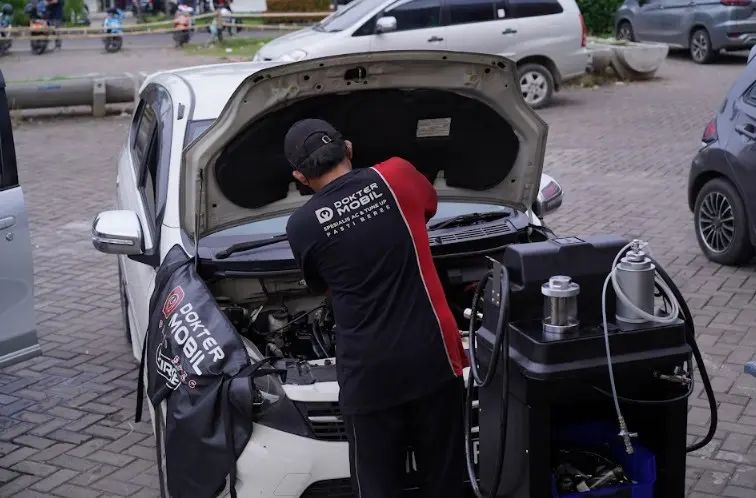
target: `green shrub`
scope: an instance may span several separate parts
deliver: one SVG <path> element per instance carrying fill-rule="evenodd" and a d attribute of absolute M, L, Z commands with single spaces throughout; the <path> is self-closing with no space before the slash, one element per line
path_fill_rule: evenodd
<path fill-rule="evenodd" d="M 28 17 L 24 13 L 24 9 L 28 2 L 27 0 L 0 0 L 0 5 L 9 4 L 13 6 L 13 26 L 23 26 L 28 24 Z"/>
<path fill-rule="evenodd" d="M 65 0 L 63 7 L 64 13 L 64 20 L 68 22 L 72 22 L 79 18 L 83 17 L 84 11 L 84 0 Z"/>
<path fill-rule="evenodd" d="M 587 30 L 589 34 L 598 36 L 610 34 L 614 32 L 614 16 L 618 8 L 623 4 L 623 0 L 576 0 L 579 6 L 585 21 Z"/>
<path fill-rule="evenodd" d="M 304 12 L 328 12 L 332 6 L 332 0 L 266 0 L 267 8 L 266 14 L 281 12 L 285 13 Z M 313 24 L 321 19 L 314 17 L 304 17 L 300 18 L 294 17 L 269 17 L 264 19 L 265 24 L 298 23 Z"/>

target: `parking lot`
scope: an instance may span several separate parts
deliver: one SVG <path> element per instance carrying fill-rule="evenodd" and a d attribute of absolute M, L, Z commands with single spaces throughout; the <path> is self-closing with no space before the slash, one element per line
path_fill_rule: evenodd
<path fill-rule="evenodd" d="M 98 120 L 84 118 L 19 123 L 15 135 L 22 184 L 25 190 L 33 231 L 38 330 L 45 355 L 0 371 L 0 498 L 66 497 L 158 497 L 151 426 L 133 423 L 137 366 L 124 339 L 117 292 L 115 259 L 95 252 L 89 239 L 90 222 L 98 211 L 111 208 L 115 186 L 116 159 L 129 123 L 129 117 L 111 117 Z M 700 343 L 719 402 L 720 425 L 714 442 L 688 459 L 689 497 L 753 498 L 756 487 L 756 380 L 742 374 L 743 363 L 756 357 L 756 265 L 733 270 L 707 262 L 698 251 L 686 198 L 687 168 L 697 149 L 703 129 L 744 64 L 744 57 L 730 57 L 713 66 L 699 66 L 674 55 L 661 69 L 655 81 L 562 92 L 556 105 L 541 112 L 550 126 L 546 172 L 557 178 L 566 189 L 565 205 L 549 222 L 556 232 L 565 235 L 611 233 L 644 238 L 684 292 L 695 315 Z M 696 439 L 706 434 L 709 413 L 699 382 L 689 415 L 689 434 Z"/>

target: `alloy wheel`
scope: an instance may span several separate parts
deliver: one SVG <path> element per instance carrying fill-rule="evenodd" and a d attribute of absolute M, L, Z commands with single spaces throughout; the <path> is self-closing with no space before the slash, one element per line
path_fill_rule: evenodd
<path fill-rule="evenodd" d="M 703 31 L 699 31 L 692 37 L 691 42 L 691 54 L 695 62 L 700 62 L 705 60 L 708 55 L 710 49 L 709 45 L 709 41 L 706 35 Z"/>
<path fill-rule="evenodd" d="M 521 75 L 520 80 L 521 89 L 524 100 L 531 106 L 537 105 L 543 101 L 549 93 L 548 82 L 544 76 L 538 72 L 534 71 L 530 71 Z"/>
<path fill-rule="evenodd" d="M 733 241 L 735 233 L 735 220 L 732 207 L 728 199 L 721 192 L 711 192 L 704 198 L 699 211 L 698 229 L 704 243 L 708 249 L 715 253 L 721 253 L 727 250 L 731 245 Z"/>
<path fill-rule="evenodd" d="M 620 40 L 632 41 L 632 31 L 629 25 L 628 24 L 624 24 L 620 26 L 620 27 L 617 34 L 617 39 Z"/>

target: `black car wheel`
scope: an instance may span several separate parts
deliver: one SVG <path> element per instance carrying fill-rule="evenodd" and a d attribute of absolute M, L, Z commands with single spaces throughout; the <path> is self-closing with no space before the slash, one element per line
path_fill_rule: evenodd
<path fill-rule="evenodd" d="M 616 36 L 617 40 L 635 41 L 633 28 L 629 21 L 623 21 L 618 24 Z"/>
<path fill-rule="evenodd" d="M 132 338 L 130 328 L 129 316 L 128 299 L 126 293 L 125 285 L 123 282 L 123 275 L 120 263 L 118 266 L 118 274 L 119 292 L 121 308 L 122 320 L 126 339 L 129 344 L 132 345 Z"/>
<path fill-rule="evenodd" d="M 707 64 L 711 62 L 715 59 L 717 52 L 713 49 L 710 37 L 706 29 L 702 28 L 698 28 L 692 33 L 689 42 L 689 49 L 692 60 L 697 63 L 702 64 Z"/>
<path fill-rule="evenodd" d="M 754 248 L 751 244 L 748 231 L 749 226 L 745 207 L 742 199 L 736 188 L 728 180 L 717 178 L 705 184 L 698 194 L 694 209 L 696 235 L 699 245 L 707 258 L 714 262 L 726 265 L 738 265 L 746 262 L 754 255 Z"/>

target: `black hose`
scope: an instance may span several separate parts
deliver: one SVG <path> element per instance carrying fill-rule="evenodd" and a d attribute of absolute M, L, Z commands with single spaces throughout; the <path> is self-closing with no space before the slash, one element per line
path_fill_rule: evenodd
<path fill-rule="evenodd" d="M 687 447 L 686 452 L 690 453 L 706 446 L 713 438 L 716 432 L 718 421 L 717 403 L 713 389 L 699 348 L 696 341 L 695 334 L 695 326 L 692 314 L 685 299 L 679 289 L 674 283 L 669 275 L 656 260 L 650 258 L 655 265 L 657 272 L 670 289 L 678 302 L 684 318 L 687 341 L 692 350 L 693 355 L 697 365 L 700 370 L 703 386 L 706 393 L 710 409 L 711 419 L 708 432 L 702 440 Z"/>
<path fill-rule="evenodd" d="M 470 358 L 470 370 L 467 381 L 466 402 L 464 414 L 466 463 L 472 489 L 477 498 L 495 498 L 497 492 L 501 482 L 508 429 L 509 356 L 508 316 L 509 312 L 509 282 L 508 273 L 505 267 L 501 267 L 502 273 L 501 288 L 505 289 L 502 294 L 497 321 L 497 326 L 492 353 L 487 369 L 485 378 L 481 379 L 479 375 L 476 354 L 476 333 L 475 324 L 477 317 L 478 300 L 489 279 L 493 275 L 493 271 L 488 271 L 476 286 L 471 307 L 468 346 Z M 491 488 L 486 495 L 480 488 L 474 466 L 472 432 L 472 413 L 474 385 L 477 384 L 479 388 L 488 386 L 493 379 L 499 360 L 503 355 L 504 361 L 504 372 L 506 376 L 505 387 L 502 394 L 504 402 L 500 415 L 501 436 L 498 444 L 495 474 Z"/>

